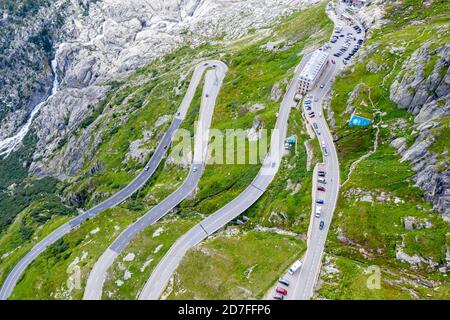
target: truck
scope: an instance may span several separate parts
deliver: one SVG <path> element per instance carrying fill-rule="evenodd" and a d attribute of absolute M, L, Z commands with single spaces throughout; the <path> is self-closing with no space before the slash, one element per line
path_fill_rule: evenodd
<path fill-rule="evenodd" d="M 292 275 L 296 273 L 300 268 L 302 266 L 302 262 L 299 260 L 298 260 L 289 268 L 288 273 Z"/>
<path fill-rule="evenodd" d="M 322 211 L 322 207 L 320 206 L 316 206 L 316 210 L 315 215 L 316 218 L 320 218 L 321 216 Z"/>

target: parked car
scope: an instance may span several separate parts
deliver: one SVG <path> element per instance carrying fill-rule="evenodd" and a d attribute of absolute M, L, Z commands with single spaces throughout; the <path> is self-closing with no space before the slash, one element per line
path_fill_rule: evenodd
<path fill-rule="evenodd" d="M 276 290 L 277 293 L 284 295 L 284 296 L 288 294 L 288 291 L 286 289 L 279 287 L 277 287 Z"/>
<path fill-rule="evenodd" d="M 322 220 L 319 225 L 319 229 L 322 230 L 323 230 L 324 226 L 324 221 Z"/>
<path fill-rule="evenodd" d="M 316 206 L 315 216 L 316 218 L 320 218 L 321 216 L 322 211 L 322 207 L 320 206 Z"/>
<path fill-rule="evenodd" d="M 290 286 L 288 285 L 290 284 L 288 280 L 284 278 L 280 278 L 279 280 L 279 284 L 280 283 L 286 286 Z"/>
<path fill-rule="evenodd" d="M 284 296 L 280 294 L 276 293 L 278 294 L 276 294 L 272 297 L 276 300 L 283 300 L 284 298 Z"/>
<path fill-rule="evenodd" d="M 316 188 L 318 189 L 316 190 L 323 192 L 325 192 L 326 191 L 324 187 L 320 186 Z"/>
<path fill-rule="evenodd" d="M 318 204 L 322 204 L 323 205 L 324 204 L 324 200 L 322 199 L 317 199 L 316 202 Z"/>

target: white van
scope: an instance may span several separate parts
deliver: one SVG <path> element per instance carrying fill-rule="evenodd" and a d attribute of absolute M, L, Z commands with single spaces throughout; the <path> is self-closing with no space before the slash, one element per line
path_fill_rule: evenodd
<path fill-rule="evenodd" d="M 321 216 L 322 211 L 322 207 L 320 206 L 316 206 L 316 210 L 315 215 L 316 218 L 320 218 Z"/>
<path fill-rule="evenodd" d="M 288 271 L 288 273 L 292 275 L 299 270 L 302 265 L 302 262 L 299 260 L 297 260 L 290 268 Z"/>

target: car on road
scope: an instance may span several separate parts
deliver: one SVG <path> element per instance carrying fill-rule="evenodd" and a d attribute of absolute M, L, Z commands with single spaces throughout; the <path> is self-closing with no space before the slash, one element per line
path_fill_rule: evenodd
<path fill-rule="evenodd" d="M 280 278 L 278 282 L 286 286 L 290 286 L 288 285 L 290 284 L 288 280 L 284 278 Z"/>
<path fill-rule="evenodd" d="M 320 199 L 317 199 L 316 202 L 318 204 L 322 204 L 323 205 L 324 204 L 324 200 Z"/>
<path fill-rule="evenodd" d="M 277 287 L 276 290 L 276 292 L 285 296 L 289 293 L 288 292 L 286 289 L 279 287 Z"/>
<path fill-rule="evenodd" d="M 289 268 L 288 273 L 292 275 L 296 273 L 300 268 L 302 266 L 302 262 L 299 260 L 298 260 Z"/>
<path fill-rule="evenodd" d="M 205 94 L 205 97 L 208 98 L 209 96 L 209 94 Z"/>
<path fill-rule="evenodd" d="M 194 167 L 193 170 L 194 173 L 198 171 L 196 167 Z"/>
<path fill-rule="evenodd" d="M 145 171 L 149 171 L 150 167 L 148 166 L 146 166 L 145 169 Z"/>
<path fill-rule="evenodd" d="M 324 221 L 322 220 L 319 225 L 319 229 L 322 230 L 323 230 L 324 226 Z"/>
<path fill-rule="evenodd" d="M 319 87 L 322 89 L 326 86 L 323 84 Z"/>
<path fill-rule="evenodd" d="M 284 298 L 284 296 L 280 294 L 276 293 L 278 294 L 276 294 L 272 297 L 276 300 L 283 300 Z"/>
<path fill-rule="evenodd" d="M 329 155 L 327 149 L 328 148 L 323 148 L 323 150 L 324 156 L 328 156 Z"/>
<path fill-rule="evenodd" d="M 316 206 L 315 216 L 316 218 L 320 218 L 321 216 L 322 211 L 322 207 L 320 206 Z"/>
<path fill-rule="evenodd" d="M 318 189 L 316 190 L 323 192 L 325 192 L 326 191 L 324 187 L 320 186 L 316 188 Z"/>
<path fill-rule="evenodd" d="M 165 145 L 164 148 L 164 150 L 167 150 L 168 146 L 169 145 Z"/>
<path fill-rule="evenodd" d="M 323 139 L 321 143 L 322 147 L 326 147 L 326 144 L 324 140 Z"/>

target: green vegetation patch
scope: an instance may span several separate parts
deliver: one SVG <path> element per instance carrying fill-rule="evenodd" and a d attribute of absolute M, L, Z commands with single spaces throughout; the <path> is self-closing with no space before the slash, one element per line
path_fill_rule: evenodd
<path fill-rule="evenodd" d="M 103 299 L 122 299 L 133 300 L 137 299 L 140 291 L 150 276 L 153 270 L 164 256 L 175 241 L 197 223 L 201 220 L 201 216 L 189 214 L 172 215 L 165 218 L 161 221 L 151 226 L 138 235 L 120 256 L 116 260 L 110 269 L 103 290 Z"/>
<path fill-rule="evenodd" d="M 186 255 L 174 276 L 174 280 L 167 289 L 169 299 L 249 299 L 262 298 L 283 272 L 287 269 L 289 265 L 303 253 L 306 247 L 304 242 L 295 237 L 263 232 L 250 231 L 245 233 L 239 232 L 234 235 L 221 234 L 201 244 Z"/>

